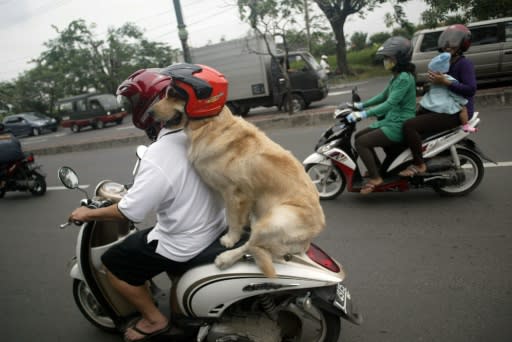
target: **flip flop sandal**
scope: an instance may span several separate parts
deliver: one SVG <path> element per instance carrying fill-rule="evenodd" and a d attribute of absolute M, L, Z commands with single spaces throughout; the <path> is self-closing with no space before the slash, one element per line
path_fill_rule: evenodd
<path fill-rule="evenodd" d="M 399 173 L 399 176 L 404 177 L 412 177 L 414 176 L 423 174 L 425 172 L 420 171 L 416 166 L 412 165 L 411 165 Z"/>
<path fill-rule="evenodd" d="M 170 324 L 168 323 L 165 327 L 159 330 L 150 333 L 142 331 L 134 325 L 128 328 L 134 329 L 133 330 L 144 337 L 138 339 L 134 339 L 132 340 L 125 337 L 124 340 L 126 342 L 138 342 L 147 341 L 151 339 L 152 337 L 165 333 L 170 330 Z"/>
<path fill-rule="evenodd" d="M 365 195 L 370 193 L 373 192 L 378 185 L 368 182 L 366 183 L 365 183 L 360 191 L 361 194 Z"/>

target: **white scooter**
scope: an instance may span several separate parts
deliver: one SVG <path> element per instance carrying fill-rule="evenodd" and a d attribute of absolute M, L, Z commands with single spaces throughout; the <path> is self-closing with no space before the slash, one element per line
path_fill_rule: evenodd
<path fill-rule="evenodd" d="M 160 289 L 153 280 L 148 285 L 157 304 L 169 307 L 172 328 L 168 333 L 158 336 L 158 340 L 185 341 L 218 341 L 271 342 L 277 341 L 334 342 L 338 341 L 341 326 L 340 317 L 358 325 L 362 323 L 362 316 L 357 312 L 348 289 L 343 283 L 345 276 L 342 266 L 319 248 L 313 244 L 305 254 L 291 255 L 284 261 L 275 263 L 277 278 L 265 278 L 249 254 L 240 262 L 225 270 L 219 270 L 212 261 L 220 251 L 212 246 L 200 254 L 206 262 L 186 270 L 180 274 L 168 274 L 172 285 L 169 291 Z M 101 255 L 112 246 L 119 243 L 127 236 L 135 232 L 137 228 L 130 222 L 97 222 L 77 223 L 80 227 L 76 248 L 76 255 L 72 261 L 70 273 L 73 280 L 73 295 L 76 303 L 82 313 L 92 324 L 107 332 L 123 332 L 127 323 L 137 317 L 137 311 L 119 295 L 110 285 L 101 262 Z M 81 204 L 94 208 L 109 206 L 119 201 L 126 192 L 124 185 L 104 179 L 96 186 L 94 198 L 81 200 Z M 80 189 L 77 175 L 70 167 L 61 167 L 58 172 L 59 178 L 65 186 L 71 189 Z M 134 170 L 135 175 L 144 148 L 139 146 L 137 153 L 139 158 Z M 70 225 L 66 222 L 61 228 Z"/>
<path fill-rule="evenodd" d="M 399 177 L 397 173 L 412 163 L 411 150 L 400 144 L 386 150 L 386 158 L 381 162 L 380 173 L 385 181 L 375 188 L 375 192 L 400 192 L 427 187 L 431 187 L 440 194 L 446 196 L 462 196 L 468 194 L 478 187 L 484 175 L 483 159 L 495 163 L 480 150 L 475 142 L 468 138 L 470 133 L 464 131 L 460 126 L 456 128 L 430 137 L 423 141 L 423 156 L 427 165 L 427 172 L 411 177 Z M 350 106 L 339 106 L 334 113 L 334 124 L 323 133 L 315 147 L 315 151 L 304 160 L 303 164 L 317 188 L 320 198 L 324 200 L 334 199 L 346 189 L 350 192 L 360 192 L 365 181 L 357 163 L 358 153 L 352 145 L 353 136 L 356 131 L 356 123 L 347 121 L 347 116 L 355 109 Z M 479 115 L 476 111 L 469 123 L 471 127 L 476 128 L 480 121 Z M 355 87 L 352 92 L 353 102 L 360 102 Z"/>

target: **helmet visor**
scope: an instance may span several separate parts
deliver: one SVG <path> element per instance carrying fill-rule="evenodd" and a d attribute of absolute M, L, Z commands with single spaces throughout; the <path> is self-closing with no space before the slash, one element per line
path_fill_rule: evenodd
<path fill-rule="evenodd" d="M 441 34 L 438 40 L 438 49 L 453 48 L 459 48 L 467 33 L 459 31 L 455 31 L 451 30 L 453 31 L 446 31 Z"/>
<path fill-rule="evenodd" d="M 117 95 L 117 98 L 116 98 L 119 105 L 120 105 L 122 109 L 131 114 L 132 114 L 133 108 L 132 104 L 129 98 L 123 95 Z"/>

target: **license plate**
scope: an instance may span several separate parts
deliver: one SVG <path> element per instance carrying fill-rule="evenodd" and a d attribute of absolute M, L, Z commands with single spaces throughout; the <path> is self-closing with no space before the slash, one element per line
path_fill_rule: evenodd
<path fill-rule="evenodd" d="M 351 299 L 350 294 L 348 290 L 343 284 L 339 283 L 337 285 L 336 296 L 334 300 L 334 306 L 335 306 L 341 310 L 346 314 L 348 314 L 347 307 L 348 301 L 349 303 Z"/>

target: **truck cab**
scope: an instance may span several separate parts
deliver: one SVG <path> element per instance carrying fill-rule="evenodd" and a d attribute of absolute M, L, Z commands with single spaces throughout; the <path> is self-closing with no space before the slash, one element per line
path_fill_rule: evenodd
<path fill-rule="evenodd" d="M 292 90 L 292 100 L 295 111 L 299 111 L 308 107 L 312 102 L 324 99 L 328 95 L 327 80 L 327 74 L 319 64 L 309 52 L 290 52 L 288 55 L 288 60 L 286 64 Z M 275 102 L 277 106 L 286 108 L 287 102 L 286 96 L 287 94 L 286 87 L 282 86 L 279 90 L 277 98 Z M 279 62 L 282 63 L 284 56 L 281 54 Z"/>

